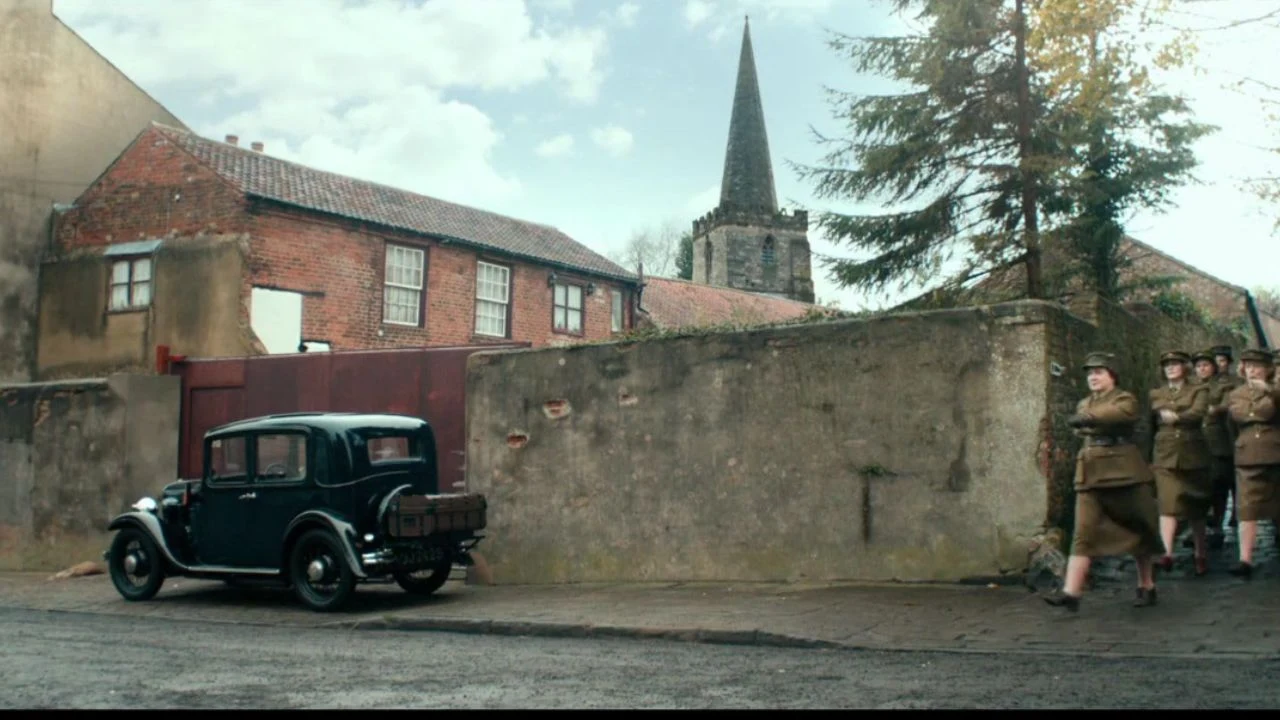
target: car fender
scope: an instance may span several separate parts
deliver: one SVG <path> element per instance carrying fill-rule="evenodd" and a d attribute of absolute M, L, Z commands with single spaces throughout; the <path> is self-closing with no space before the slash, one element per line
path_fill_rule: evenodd
<path fill-rule="evenodd" d="M 300 514 L 292 520 L 286 530 L 282 542 L 287 543 L 297 529 L 304 524 L 319 524 L 334 532 L 337 536 L 342 547 L 344 558 L 352 571 L 358 578 L 366 578 L 367 574 L 363 570 L 357 555 L 355 545 L 357 538 L 357 532 L 354 526 L 345 520 L 329 512 L 322 510 L 310 510 Z M 288 548 L 287 544 L 281 546 Z"/>
<path fill-rule="evenodd" d="M 139 511 L 133 511 L 118 515 L 109 522 L 108 531 L 117 531 L 127 527 L 137 527 L 147 534 L 164 555 L 167 561 L 182 571 L 187 571 L 188 567 L 178 560 L 167 544 L 160 519 L 155 515 L 149 512 Z"/>
<path fill-rule="evenodd" d="M 379 504 L 376 520 L 379 531 L 386 527 L 386 515 L 392 501 L 397 498 L 407 490 L 412 490 L 413 484 L 405 484 L 397 487 L 388 492 Z"/>

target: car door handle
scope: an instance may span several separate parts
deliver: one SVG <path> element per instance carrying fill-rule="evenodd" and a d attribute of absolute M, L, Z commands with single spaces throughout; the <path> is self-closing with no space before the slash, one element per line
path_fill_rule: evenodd
<path fill-rule="evenodd" d="M 238 498 L 241 500 L 255 499 L 256 495 L 253 491 L 248 493 L 243 494 Z"/>

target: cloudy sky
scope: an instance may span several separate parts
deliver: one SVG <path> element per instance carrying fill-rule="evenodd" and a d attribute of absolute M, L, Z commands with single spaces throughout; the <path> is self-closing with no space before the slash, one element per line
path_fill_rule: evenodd
<path fill-rule="evenodd" d="M 634 231 L 673 221 L 684 227 L 716 203 L 744 13 L 749 14 L 780 200 L 789 207 L 825 208 L 783 162 L 814 163 L 821 153 L 808 128 L 833 128 L 822 87 L 874 91 L 880 84 L 857 76 L 823 44 L 824 28 L 859 34 L 895 32 L 903 26 L 882 1 L 852 0 L 115 0 L 55 0 L 55 13 L 194 130 L 213 139 L 237 133 L 243 145 L 261 139 L 269 154 L 556 226 L 598 251 L 613 254 Z M 1257 103 L 1221 87 L 1244 69 L 1280 86 L 1280 66 L 1265 40 L 1280 38 L 1280 28 L 1212 32 L 1202 40 L 1204 74 L 1180 73 L 1169 80 L 1192 96 L 1201 120 L 1221 126 L 1219 134 L 1201 143 L 1201 184 L 1178 193 L 1178 208 L 1161 216 L 1138 216 L 1128 227 L 1135 237 L 1244 287 L 1280 286 L 1280 240 L 1262 206 L 1238 187 L 1241 178 L 1277 170 L 1277 159 L 1258 149 L 1279 136 L 1268 132 Z M 1275 0 L 1194 3 L 1181 20 L 1201 27 L 1275 8 Z M 903 296 L 869 297 L 836 288 L 815 265 L 817 299 L 851 309 L 882 306 Z M 815 253 L 849 256 L 849 250 L 811 236 Z M 1239 257 L 1249 251 L 1265 253 L 1266 262 Z"/>

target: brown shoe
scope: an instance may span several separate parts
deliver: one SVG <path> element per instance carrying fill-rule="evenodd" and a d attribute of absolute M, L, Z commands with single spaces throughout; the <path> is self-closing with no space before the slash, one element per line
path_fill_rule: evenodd
<path fill-rule="evenodd" d="M 1251 578 L 1252 570 L 1252 565 L 1248 563 L 1239 562 L 1228 571 L 1231 575 L 1248 580 Z"/>
<path fill-rule="evenodd" d="M 1052 606 L 1059 607 L 1063 607 L 1070 611 L 1074 612 L 1078 611 L 1081 597 L 1070 595 L 1062 591 L 1058 591 L 1043 598 L 1046 603 Z"/>
<path fill-rule="evenodd" d="M 1157 592 L 1155 586 L 1149 589 L 1141 588 L 1137 589 L 1135 599 L 1133 603 L 1134 607 L 1145 607 L 1157 605 Z"/>

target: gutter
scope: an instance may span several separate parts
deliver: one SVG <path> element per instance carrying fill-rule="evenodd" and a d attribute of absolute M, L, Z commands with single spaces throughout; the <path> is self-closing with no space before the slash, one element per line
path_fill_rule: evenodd
<path fill-rule="evenodd" d="M 1244 290 L 1248 314 L 1254 328 L 1255 335 L 1258 339 L 1260 348 L 1271 348 L 1272 346 L 1261 320 L 1260 314 L 1255 300 L 1250 291 Z"/>

